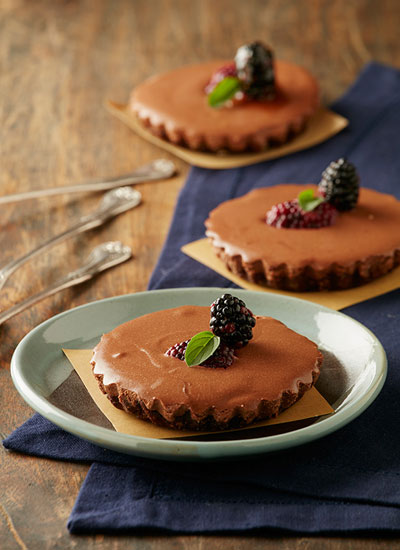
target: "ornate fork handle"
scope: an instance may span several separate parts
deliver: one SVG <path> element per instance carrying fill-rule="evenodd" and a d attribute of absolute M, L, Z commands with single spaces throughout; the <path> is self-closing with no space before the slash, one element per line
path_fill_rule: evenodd
<path fill-rule="evenodd" d="M 48 196 L 52 196 L 69 193 L 102 191 L 122 186 L 129 185 L 170 178 L 176 171 L 175 165 L 172 161 L 165 159 L 158 159 L 137 169 L 130 174 L 110 179 L 106 181 L 99 181 L 53 188 L 47 188 L 20 193 L 7 195 L 0 197 L 0 205 Z"/>
<path fill-rule="evenodd" d="M 63 241 L 72 236 L 88 230 L 96 228 L 114 216 L 138 205 L 141 200 L 141 193 L 128 187 L 124 187 L 111 191 L 104 195 L 99 208 L 92 213 L 81 217 L 73 226 L 61 233 L 49 239 L 26 254 L 8 263 L 0 269 L 0 290 L 11 274 L 28 261 L 45 250 Z"/>
<path fill-rule="evenodd" d="M 0 289 L 3 287 L 6 281 L 10 276 L 16 270 L 31 259 L 43 251 L 72 236 L 96 227 L 103 223 L 103 217 L 96 216 L 95 218 L 87 216 L 81 218 L 79 222 L 65 231 L 44 242 L 28 253 L 13 261 L 8 264 L 1 269 L 0 270 Z"/>
<path fill-rule="evenodd" d="M 0 314 L 0 325 L 24 310 L 42 300 L 60 291 L 82 283 L 90 279 L 100 272 L 117 265 L 131 258 L 132 253 L 130 248 L 117 241 L 104 243 L 94 249 L 83 266 L 61 278 L 50 285 L 45 289 L 17 304 Z"/>

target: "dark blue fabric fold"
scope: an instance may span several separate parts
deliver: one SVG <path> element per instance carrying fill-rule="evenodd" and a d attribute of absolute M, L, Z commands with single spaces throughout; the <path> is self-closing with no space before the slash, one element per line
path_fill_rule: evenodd
<path fill-rule="evenodd" d="M 94 464 L 85 481 L 69 521 L 69 528 L 76 533 L 133 531 L 139 529 L 156 529 L 186 533 L 248 531 L 264 529 L 283 530 L 294 533 L 312 533 L 359 534 L 385 530 L 388 534 L 396 532 L 400 523 L 400 508 L 323 499 L 313 499 L 239 481 L 234 483 L 218 480 L 205 480 L 199 481 L 182 477 L 177 470 L 167 476 L 162 472 L 140 470 L 130 467 L 115 466 L 111 468 L 101 464 Z M 106 485 L 98 481 L 107 479 Z"/>
<path fill-rule="evenodd" d="M 399 290 L 347 308 L 343 311 L 367 326 L 380 338 L 388 356 L 389 370 L 387 381 L 379 397 L 360 417 L 334 434 L 289 452 L 236 462 L 196 464 L 164 462 L 133 457 L 103 449 L 65 432 L 36 414 L 4 441 L 5 448 L 38 456 L 93 463 L 73 509 L 68 525 L 71 532 L 105 532 L 156 529 L 188 533 L 239 531 L 269 529 L 303 533 L 321 533 L 400 532 L 400 439 L 398 435 L 400 412 L 400 335 L 400 294 Z M 400 72 L 377 64 L 369 64 L 347 94 L 335 104 L 334 109 L 350 119 L 349 128 L 321 145 L 291 156 L 240 169 L 217 171 L 192 168 L 187 181 L 180 194 L 168 237 L 149 285 L 150 289 L 189 286 L 235 286 L 227 280 L 180 253 L 181 246 L 204 235 L 204 221 L 209 211 L 222 201 L 245 193 L 253 188 L 288 182 L 318 181 L 323 168 L 333 159 L 346 156 L 357 165 L 364 186 L 391 193 L 400 198 L 398 135 L 400 127 Z"/>

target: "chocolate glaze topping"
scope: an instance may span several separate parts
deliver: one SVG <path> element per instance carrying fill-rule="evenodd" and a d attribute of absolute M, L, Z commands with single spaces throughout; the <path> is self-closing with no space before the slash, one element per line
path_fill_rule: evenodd
<path fill-rule="evenodd" d="M 234 151 L 241 151 L 249 148 L 260 149 L 268 145 L 269 139 L 280 143 L 286 141 L 291 134 L 298 133 L 304 126 L 305 122 L 315 111 L 319 104 L 318 84 L 309 72 L 296 65 L 281 61 L 275 61 L 276 87 L 276 98 L 272 101 L 251 101 L 231 107 L 213 108 L 209 106 L 204 89 L 212 74 L 228 61 L 221 60 L 195 65 L 187 66 L 155 76 L 140 84 L 132 91 L 129 107 L 150 130 L 174 143 L 183 144 L 194 149 L 203 148 L 214 151 L 225 148 Z"/>
<path fill-rule="evenodd" d="M 223 248 L 229 256 L 241 255 L 245 263 L 260 260 L 269 266 L 289 265 L 295 268 L 305 266 L 324 268 L 333 264 L 344 266 L 375 256 L 387 255 L 392 256 L 395 251 L 400 255 L 400 202 L 393 196 L 361 187 L 358 203 L 354 210 L 339 214 L 335 223 L 331 226 L 315 229 L 281 229 L 267 225 L 265 221 L 266 212 L 275 204 L 295 198 L 301 190 L 312 188 L 316 189 L 315 185 L 282 184 L 268 188 L 254 190 L 242 197 L 224 202 L 211 212 L 205 223 L 207 228 L 206 235 L 211 238 L 214 246 Z"/>
<path fill-rule="evenodd" d="M 103 337 L 95 349 L 92 362 L 95 376 L 100 377 L 105 388 L 116 388 L 119 393 L 129 391 L 136 395 L 146 408 L 158 412 L 169 421 L 189 408 L 194 418 L 201 419 L 211 413 L 218 422 L 225 422 L 239 412 L 243 418 L 254 417 L 262 400 L 279 401 L 285 391 L 297 396 L 300 386 L 311 386 L 318 376 L 322 356 L 313 342 L 291 330 L 277 320 L 267 317 L 258 317 L 253 339 L 248 346 L 238 351 L 233 364 L 227 368 L 188 367 L 185 362 L 165 355 L 165 351 L 173 344 L 187 339 L 208 327 L 210 312 L 208 307 L 184 306 L 148 314 L 121 325 Z"/>

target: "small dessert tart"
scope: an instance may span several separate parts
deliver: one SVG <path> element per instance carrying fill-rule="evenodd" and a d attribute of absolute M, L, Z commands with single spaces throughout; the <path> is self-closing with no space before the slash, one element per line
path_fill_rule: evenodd
<path fill-rule="evenodd" d="M 317 380 L 322 362 L 322 355 L 315 344 L 305 337 L 291 330 L 279 321 L 269 317 L 254 317 L 243 302 L 226 293 L 212 304 L 211 315 L 209 307 L 186 306 L 150 313 L 121 325 L 103 337 L 94 350 L 92 362 L 93 372 L 101 389 L 115 406 L 155 424 L 176 429 L 210 431 L 244 427 L 256 421 L 275 416 L 298 400 Z"/>
<path fill-rule="evenodd" d="M 150 78 L 137 86 L 132 92 L 128 107 L 151 133 L 174 144 L 183 146 L 193 150 L 201 150 L 214 152 L 227 151 L 232 152 L 261 151 L 271 146 L 282 144 L 303 130 L 307 121 L 319 107 L 319 92 L 317 82 L 309 72 L 300 66 L 280 60 L 274 61 L 271 50 L 259 42 L 242 46 L 237 52 L 235 61 L 215 61 L 183 67 Z"/>
<path fill-rule="evenodd" d="M 241 197 L 222 203 L 210 213 L 205 223 L 206 233 L 217 255 L 233 273 L 250 281 L 275 288 L 299 291 L 345 289 L 366 283 L 389 272 L 400 264 L 400 202 L 393 196 L 364 188 L 359 188 L 359 180 L 354 166 L 343 158 L 331 163 L 323 173 L 319 185 L 282 184 L 267 188 L 256 189 Z"/>

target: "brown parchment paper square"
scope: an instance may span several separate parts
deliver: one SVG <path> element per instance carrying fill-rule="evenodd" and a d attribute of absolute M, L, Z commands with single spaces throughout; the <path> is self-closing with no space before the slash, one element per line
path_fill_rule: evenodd
<path fill-rule="evenodd" d="M 155 136 L 140 123 L 135 115 L 131 112 L 126 104 L 120 104 L 109 100 L 105 104 L 110 113 L 117 117 L 142 138 L 192 165 L 212 169 L 224 169 L 245 166 L 291 154 L 311 147 L 325 141 L 345 128 L 350 123 L 347 119 L 328 109 L 321 107 L 309 121 L 304 131 L 287 143 L 258 153 L 212 153 L 193 151 L 184 147 L 178 146 L 159 138 Z"/>
<path fill-rule="evenodd" d="M 253 283 L 242 278 L 229 271 L 225 265 L 216 255 L 208 239 L 204 238 L 190 243 L 180 249 L 187 255 L 217 272 L 240 287 L 250 290 L 260 291 L 289 296 L 311 301 L 336 310 L 352 305 L 383 294 L 396 289 L 400 287 L 400 266 L 388 274 L 369 283 L 352 289 L 333 291 L 307 292 L 296 292 L 272 289 L 264 285 Z"/>
<path fill-rule="evenodd" d="M 162 439 L 204 435 L 210 432 L 193 432 L 169 429 L 156 426 L 114 407 L 108 399 L 101 391 L 92 373 L 90 362 L 92 355 L 92 350 L 70 350 L 64 349 L 63 351 L 86 388 L 96 405 L 111 423 L 117 432 L 144 437 Z M 246 429 L 248 430 L 285 423 L 290 423 L 333 413 L 335 411 L 316 389 L 312 387 L 298 402 L 275 418 L 267 421 L 257 423 Z"/>

